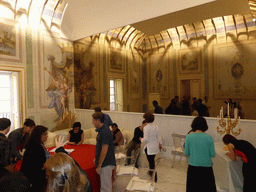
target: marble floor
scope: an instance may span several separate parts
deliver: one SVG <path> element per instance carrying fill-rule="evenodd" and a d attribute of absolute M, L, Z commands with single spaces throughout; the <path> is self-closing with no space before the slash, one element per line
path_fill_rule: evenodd
<path fill-rule="evenodd" d="M 161 158 L 157 166 L 157 172 L 158 178 L 157 182 L 155 186 L 155 192 L 185 192 L 186 190 L 187 161 L 181 161 L 181 163 L 176 162 L 174 168 L 170 167 L 172 166 L 172 160 L 168 158 Z M 114 192 L 121 192 L 125 191 L 126 187 L 128 184 L 131 178 L 130 176 L 121 176 L 117 177 L 114 183 Z M 139 174 L 141 179 L 149 179 L 149 177 L 147 174 L 147 169 L 145 168 L 141 168 Z"/>

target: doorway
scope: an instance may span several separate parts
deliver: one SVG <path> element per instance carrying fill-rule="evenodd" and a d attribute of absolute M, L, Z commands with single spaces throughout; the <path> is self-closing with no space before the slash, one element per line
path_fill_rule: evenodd
<path fill-rule="evenodd" d="M 111 80 L 110 78 L 110 111 L 123 111 L 123 80 L 121 79 L 116 79 L 112 78 Z"/>
<path fill-rule="evenodd" d="M 201 79 L 194 78 L 196 79 L 188 79 L 180 80 L 180 98 L 183 98 L 183 96 L 190 96 L 190 100 L 191 99 L 194 97 L 198 98 L 197 99 L 201 98 L 202 100 L 203 92 L 204 94 L 202 83 L 202 79 L 200 78 Z"/>

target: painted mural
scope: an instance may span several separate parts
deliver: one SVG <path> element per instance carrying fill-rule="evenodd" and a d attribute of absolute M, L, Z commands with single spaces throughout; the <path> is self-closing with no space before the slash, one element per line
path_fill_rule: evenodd
<path fill-rule="evenodd" d="M 76 98 L 76 107 L 83 109 L 89 109 L 99 101 L 99 93 L 97 92 L 99 89 L 99 80 L 98 82 L 99 75 L 98 77 L 99 72 L 97 72 L 98 68 L 98 46 L 96 45 L 90 46 L 90 44 L 88 43 L 81 42 L 74 45 L 76 46 L 75 53 L 75 76 Z"/>
<path fill-rule="evenodd" d="M 0 60 L 13 61 L 21 62 L 21 49 L 20 51 L 21 45 L 21 30 L 20 25 L 16 22 L 11 20 L 0 18 Z"/>
<path fill-rule="evenodd" d="M 198 48 L 189 48 L 191 49 L 187 49 L 179 50 L 179 69 L 180 73 L 197 73 L 201 71 L 201 58 L 200 49 Z"/>
<path fill-rule="evenodd" d="M 125 55 L 122 49 L 118 49 L 110 48 L 108 54 L 109 59 L 107 60 L 109 60 L 109 64 L 108 66 L 109 72 L 112 72 L 125 73 L 125 58 L 124 54 Z"/>
<path fill-rule="evenodd" d="M 56 123 L 56 127 L 52 130 L 57 130 L 70 127 L 73 123 L 75 119 L 74 114 L 71 112 L 74 108 L 72 95 L 73 91 L 74 73 L 74 62 L 73 47 L 71 43 L 65 40 L 46 35 L 43 35 L 43 61 L 41 65 L 41 77 L 43 81 L 41 81 L 42 86 L 41 89 L 41 107 L 45 108 L 52 109 L 56 112 L 56 116 L 52 120 Z"/>
<path fill-rule="evenodd" d="M 130 68 L 130 87 L 131 87 L 130 91 L 131 95 L 131 99 L 140 99 L 141 97 L 141 82 L 142 76 L 141 78 L 142 71 L 141 73 L 142 64 L 142 60 L 140 55 L 136 53 L 133 53 L 131 56 L 130 60 L 129 58 L 129 64 L 128 64 Z"/>
<path fill-rule="evenodd" d="M 150 56 L 150 80 L 151 86 L 150 93 L 159 93 L 162 99 L 168 99 L 169 97 L 168 86 L 169 88 L 169 81 L 168 76 L 169 78 L 169 72 L 168 55 L 164 55 L 163 53 L 160 53 Z"/>
<path fill-rule="evenodd" d="M 255 83 L 256 79 L 255 74 L 255 67 L 254 67 L 256 51 L 256 46 L 254 41 L 249 41 L 245 43 L 240 43 L 234 44 L 232 43 L 219 45 L 215 45 L 213 51 L 214 58 L 215 76 L 214 91 L 215 89 L 215 98 L 228 98 L 251 99 L 255 99 L 256 95 L 256 87 Z"/>

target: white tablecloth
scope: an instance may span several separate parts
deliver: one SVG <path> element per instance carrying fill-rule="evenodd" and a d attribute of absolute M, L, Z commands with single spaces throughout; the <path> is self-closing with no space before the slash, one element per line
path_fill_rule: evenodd
<path fill-rule="evenodd" d="M 229 151 L 222 150 L 225 146 L 223 143 L 219 142 L 214 142 L 215 146 L 216 156 L 213 160 L 213 168 L 217 187 L 222 191 L 229 192 L 242 192 L 243 190 L 243 183 L 242 166 L 243 162 L 241 159 L 237 159 L 234 163 L 228 156 L 224 155 Z"/>

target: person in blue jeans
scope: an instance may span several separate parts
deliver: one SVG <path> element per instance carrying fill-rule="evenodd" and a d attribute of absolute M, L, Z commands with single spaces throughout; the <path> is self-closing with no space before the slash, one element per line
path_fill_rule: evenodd
<path fill-rule="evenodd" d="M 197 191 L 198 192 L 216 192 L 216 188 L 215 179 L 212 167 L 213 164 L 212 159 L 215 155 L 215 151 L 213 138 L 209 135 L 204 132 L 208 130 L 208 126 L 206 121 L 204 117 L 199 116 L 194 119 L 191 126 L 194 132 L 191 133 L 186 136 L 185 145 L 185 153 L 188 157 L 188 163 L 189 163 L 187 172 L 187 176 L 186 191 L 191 192 Z"/>

